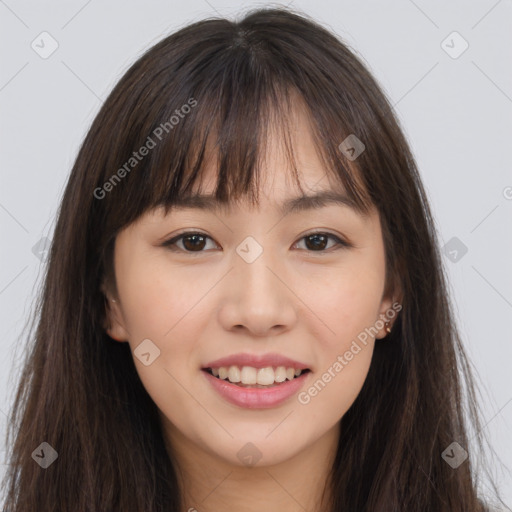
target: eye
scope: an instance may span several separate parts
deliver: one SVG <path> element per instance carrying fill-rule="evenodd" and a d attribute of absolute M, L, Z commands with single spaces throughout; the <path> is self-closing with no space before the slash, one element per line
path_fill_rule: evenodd
<path fill-rule="evenodd" d="M 344 247 L 351 247 L 351 244 L 341 239 L 337 236 L 329 233 L 319 232 L 314 232 L 309 234 L 308 234 L 301 238 L 300 241 L 305 240 L 306 242 L 305 244 L 308 249 L 312 249 L 312 252 L 326 252 L 325 249 L 329 239 L 333 240 L 336 242 L 334 246 L 339 245 L 338 249 Z"/>
<path fill-rule="evenodd" d="M 164 242 L 162 246 L 170 248 L 171 251 L 178 252 L 198 253 L 203 252 L 206 244 L 206 240 L 214 241 L 211 237 L 199 232 L 185 232 Z M 334 246 L 338 245 L 338 248 L 347 247 L 352 247 L 351 244 L 341 239 L 337 236 L 329 233 L 319 232 L 313 232 L 302 237 L 300 241 L 305 240 L 308 252 L 324 252 L 329 239 L 336 241 Z M 299 241 L 294 246 L 298 245 Z"/>
<path fill-rule="evenodd" d="M 205 252 L 201 250 L 204 248 L 206 239 L 213 240 L 208 236 L 199 232 L 185 232 L 169 240 L 164 242 L 162 245 L 166 247 L 170 247 L 170 250 L 177 252 Z M 178 242 L 183 242 L 183 248 L 178 245 Z M 177 245 L 178 249 L 172 247 Z"/>

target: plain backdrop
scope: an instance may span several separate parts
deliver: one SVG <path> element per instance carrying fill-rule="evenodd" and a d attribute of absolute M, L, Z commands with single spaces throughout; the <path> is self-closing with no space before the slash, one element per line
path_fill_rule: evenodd
<path fill-rule="evenodd" d="M 510 151 L 512 144 L 512 2 L 508 0 L 453 1 L 449 2 L 419 0 L 367 1 L 296 0 L 290 3 L 335 32 L 362 58 L 390 98 L 416 158 L 434 212 L 444 259 L 461 334 L 481 388 L 486 434 L 505 469 L 497 463 L 494 470 L 507 504 L 512 504 L 512 335 L 512 177 Z M 40 1 L 0 0 L 0 145 L 1 184 L 0 197 L 1 262 L 0 267 L 0 434 L 4 436 L 6 416 L 11 404 L 17 369 L 14 353 L 44 271 L 45 238 L 51 239 L 60 198 L 79 146 L 96 113 L 114 84 L 141 53 L 165 36 L 188 23 L 210 16 L 234 17 L 256 6 L 271 5 L 263 2 L 231 2 L 226 0 L 148 1 L 104 1 L 94 0 Z"/>

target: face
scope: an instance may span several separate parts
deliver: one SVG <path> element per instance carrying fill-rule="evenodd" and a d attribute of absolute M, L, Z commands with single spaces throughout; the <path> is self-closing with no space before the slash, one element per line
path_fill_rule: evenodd
<path fill-rule="evenodd" d="M 367 375 L 376 339 L 387 335 L 382 320 L 392 308 L 393 298 L 383 297 L 385 278 L 385 255 L 379 217 L 375 209 L 366 218 L 345 204 L 329 203 L 319 208 L 296 209 L 283 215 L 282 204 L 300 195 L 287 170 L 287 161 L 276 136 L 272 138 L 265 163 L 260 205 L 254 208 L 243 202 L 224 212 L 185 207 L 173 210 L 166 216 L 157 208 L 120 232 L 115 242 L 114 263 L 117 293 L 110 305 L 108 333 L 113 339 L 129 343 L 140 379 L 157 406 L 171 443 L 180 441 L 224 462 L 241 466 L 251 458 L 264 465 L 277 464 L 310 449 L 324 437 L 333 432 L 358 395 Z M 294 129 L 294 147 L 305 195 L 312 195 L 324 191 L 343 191 L 329 179 L 316 152 L 306 120 L 300 117 Z M 201 186 L 202 195 L 213 192 L 215 169 L 208 169 Z M 253 382 L 274 382 L 273 386 L 257 387 Z M 248 384 L 229 383 L 242 378 Z M 297 378 L 294 370 L 304 370 Z"/>

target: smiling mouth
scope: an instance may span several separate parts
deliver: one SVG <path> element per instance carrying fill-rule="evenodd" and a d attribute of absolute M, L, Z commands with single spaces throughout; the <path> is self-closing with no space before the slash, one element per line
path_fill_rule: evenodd
<path fill-rule="evenodd" d="M 296 369 L 292 367 L 283 367 L 285 366 L 257 368 L 246 366 L 239 366 L 233 365 L 231 366 L 225 366 L 217 368 L 202 368 L 206 372 L 220 380 L 223 380 L 240 387 L 257 389 L 260 388 L 272 388 L 293 380 L 311 371 L 308 369 Z"/>

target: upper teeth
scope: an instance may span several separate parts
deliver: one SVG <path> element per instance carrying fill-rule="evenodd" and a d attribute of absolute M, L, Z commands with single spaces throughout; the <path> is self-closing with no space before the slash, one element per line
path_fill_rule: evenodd
<path fill-rule="evenodd" d="M 227 367 L 211 368 L 212 374 L 221 379 L 227 379 L 233 383 L 240 383 L 250 385 L 258 384 L 259 385 L 269 385 L 275 382 L 279 383 L 285 381 L 286 379 L 291 380 L 301 374 L 302 370 L 289 367 L 280 366 L 275 368 L 271 367 L 260 368 L 256 368 L 248 366 L 239 367 L 235 365 Z"/>

